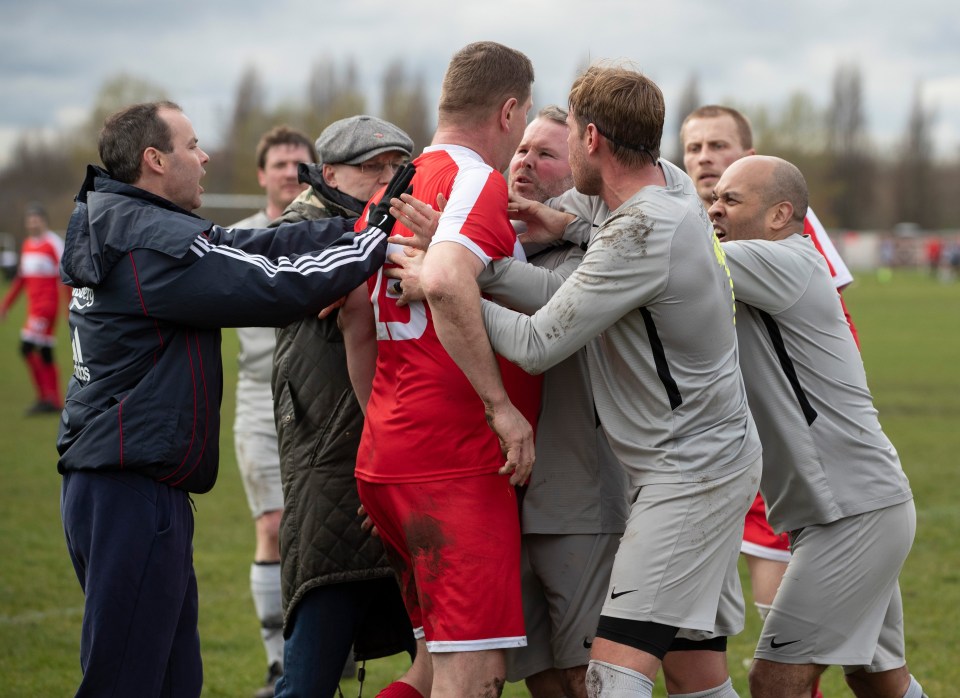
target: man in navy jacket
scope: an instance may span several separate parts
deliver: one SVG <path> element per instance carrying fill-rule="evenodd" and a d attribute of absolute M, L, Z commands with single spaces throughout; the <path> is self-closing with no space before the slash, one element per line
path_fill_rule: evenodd
<path fill-rule="evenodd" d="M 200 206 L 206 153 L 200 148 L 191 123 L 175 103 L 159 102 L 133 105 L 108 118 L 100 135 L 99 152 L 106 170 L 90 166 L 69 224 L 61 269 L 63 280 L 74 288 L 69 317 L 74 366 L 58 436 L 58 470 L 63 476 L 61 508 L 68 549 L 86 598 L 81 641 L 82 682 L 76 696 L 200 696 L 202 672 L 197 624 L 197 588 L 192 559 L 193 516 L 189 494 L 207 492 L 217 477 L 222 370 L 219 328 L 231 326 L 282 326 L 325 307 L 357 286 L 383 263 L 392 217 L 370 217 L 381 224 L 354 236 L 351 221 L 337 218 L 287 226 L 277 230 L 233 230 L 221 228 L 191 213 Z"/>

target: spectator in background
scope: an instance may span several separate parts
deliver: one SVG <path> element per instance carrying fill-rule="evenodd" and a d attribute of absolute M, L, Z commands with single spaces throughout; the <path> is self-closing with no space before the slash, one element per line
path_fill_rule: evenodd
<path fill-rule="evenodd" d="M 274 421 L 271 382 L 276 334 L 274 327 L 252 327 L 237 329 L 240 344 L 234 434 L 236 458 L 250 509 L 255 521 L 256 546 L 249 576 L 251 592 L 267 657 L 267 671 L 265 685 L 254 693 L 255 698 L 272 698 L 274 684 L 282 672 L 283 658 L 283 616 L 281 608 L 279 529 L 283 505 L 276 427 Z M 275 220 L 306 186 L 298 181 L 298 164 L 317 161 L 311 141 L 303 133 L 279 125 L 262 135 L 256 149 L 257 178 L 266 195 L 266 208 L 234 224 L 234 228 L 266 228 L 270 221 Z"/>
<path fill-rule="evenodd" d="M 41 205 L 34 203 L 25 208 L 24 223 L 27 236 L 22 245 L 17 274 L 0 306 L 0 319 L 5 319 L 10 308 L 22 292 L 26 292 L 27 300 L 26 320 L 20 334 L 21 350 L 35 388 L 37 399 L 27 411 L 27 415 L 58 414 L 62 408 L 58 369 L 54 358 L 55 328 L 62 295 L 69 292 L 60 281 L 59 265 L 63 249 L 63 240 L 49 229 L 47 213 Z"/>
<path fill-rule="evenodd" d="M 371 659 L 407 651 L 413 657 L 417 647 L 394 574 L 380 540 L 363 528 L 357 512 L 360 504 L 354 472 L 364 417 L 349 380 L 344 342 L 336 312 L 322 319 L 310 314 L 278 330 L 273 361 L 273 395 L 285 508 L 280 527 L 283 616 L 285 630 L 284 673 L 276 685 L 276 698 L 290 696 L 333 697 L 352 646 L 359 660 Z M 384 186 L 413 153 L 413 142 L 399 127 L 375 117 L 360 115 L 336 121 L 323 130 L 316 143 L 321 165 L 300 165 L 300 180 L 310 186 L 286 209 L 278 223 L 335 218 L 354 222 L 376 190 Z M 430 675 L 421 676 L 427 652 L 403 680 L 426 688 Z"/>

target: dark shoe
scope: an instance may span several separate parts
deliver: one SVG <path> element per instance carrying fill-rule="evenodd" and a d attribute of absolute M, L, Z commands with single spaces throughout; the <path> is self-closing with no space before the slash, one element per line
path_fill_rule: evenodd
<path fill-rule="evenodd" d="M 273 662 L 268 668 L 264 686 L 257 690 L 254 694 L 254 698 L 273 698 L 275 691 L 275 684 L 282 674 L 282 668 L 278 662 Z"/>
<path fill-rule="evenodd" d="M 33 416 L 45 414 L 59 414 L 62 408 L 49 401 L 44 400 L 40 400 L 25 411 L 26 416 Z"/>

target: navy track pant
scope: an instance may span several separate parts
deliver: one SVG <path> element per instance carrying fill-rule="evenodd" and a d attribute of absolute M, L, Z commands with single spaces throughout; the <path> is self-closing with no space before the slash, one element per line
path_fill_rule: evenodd
<path fill-rule="evenodd" d="M 76 471 L 63 475 L 61 513 L 68 550 L 85 597 L 80 650 L 83 678 L 76 697 L 90 696 L 195 698 L 201 694 L 202 670 L 198 629 L 198 593 L 192 558 L 193 514 L 187 493 L 133 473 Z"/>

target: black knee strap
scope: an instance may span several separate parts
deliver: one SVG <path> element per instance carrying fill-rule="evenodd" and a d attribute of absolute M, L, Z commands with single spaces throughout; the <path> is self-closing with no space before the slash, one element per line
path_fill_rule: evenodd
<path fill-rule="evenodd" d="M 601 615 L 596 636 L 643 651 L 662 660 L 674 641 L 679 628 L 646 621 L 639 621 L 612 617 Z"/>

